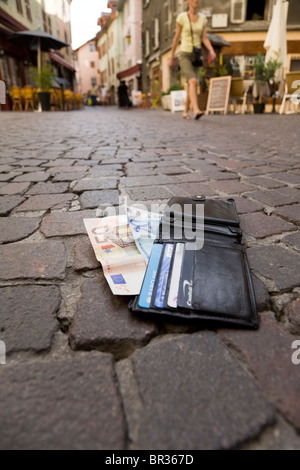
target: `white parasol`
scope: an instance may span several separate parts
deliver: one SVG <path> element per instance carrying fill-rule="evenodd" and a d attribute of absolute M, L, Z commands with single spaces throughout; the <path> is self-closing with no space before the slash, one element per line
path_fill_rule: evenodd
<path fill-rule="evenodd" d="M 287 38 L 286 31 L 289 2 L 285 0 L 277 0 L 273 8 L 273 13 L 272 18 L 266 39 L 264 45 L 265 50 L 266 48 L 266 63 L 271 59 L 275 59 L 283 64 L 282 68 L 276 72 L 276 81 L 281 81 L 284 79 L 287 66 Z"/>

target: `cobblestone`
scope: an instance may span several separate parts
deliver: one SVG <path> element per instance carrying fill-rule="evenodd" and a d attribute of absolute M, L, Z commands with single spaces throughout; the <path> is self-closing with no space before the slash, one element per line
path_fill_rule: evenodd
<path fill-rule="evenodd" d="M 45 243 L 20 243 L 0 246 L 0 255 L 1 259 L 0 270 L 0 280 L 27 279 L 64 279 L 66 266 L 66 252 L 63 242 L 57 242 Z"/>
<path fill-rule="evenodd" d="M 40 352 L 50 350 L 55 332 L 59 329 L 59 325 L 56 316 L 61 300 L 59 289 L 55 286 L 29 286 L 4 287 L 0 288 L 0 324 L 1 338 L 6 344 L 8 357 L 11 352 L 29 351 Z"/>
<path fill-rule="evenodd" d="M 0 449 L 143 449 L 162 450 L 215 449 L 300 449 L 299 382 L 298 366 L 292 363 L 292 343 L 299 339 L 300 257 L 300 187 L 299 116 L 262 115 L 228 116 L 209 115 L 198 122 L 182 120 L 180 115 L 158 111 L 136 110 L 126 113 L 110 106 L 66 113 L 0 113 L 0 287 L 0 341 L 6 341 L 7 365 L 0 365 L 0 404 Z M 83 219 L 96 217 L 98 205 L 118 205 L 120 195 L 136 202 L 165 202 L 173 196 L 203 195 L 212 198 L 235 198 L 244 233 L 261 323 L 259 331 L 230 329 L 200 330 L 204 325 L 149 320 L 131 313 L 128 308 L 129 297 L 113 297 L 87 236 Z"/>

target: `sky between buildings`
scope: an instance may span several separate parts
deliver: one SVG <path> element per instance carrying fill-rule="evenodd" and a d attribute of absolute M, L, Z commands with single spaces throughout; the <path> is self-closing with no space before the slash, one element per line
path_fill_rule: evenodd
<path fill-rule="evenodd" d="M 103 11 L 111 11 L 107 9 L 107 0 L 73 0 L 71 6 L 71 18 L 72 40 L 72 45 L 73 49 L 76 49 L 83 44 L 89 40 L 93 38 L 100 29 L 97 25 L 97 21 Z"/>

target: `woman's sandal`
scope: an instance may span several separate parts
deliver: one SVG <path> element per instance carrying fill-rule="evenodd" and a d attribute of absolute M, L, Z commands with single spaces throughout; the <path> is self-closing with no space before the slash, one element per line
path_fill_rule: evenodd
<path fill-rule="evenodd" d="M 186 120 L 190 120 L 191 119 L 189 115 L 188 114 L 184 114 L 183 113 L 182 118 Z"/>
<path fill-rule="evenodd" d="M 205 113 L 203 112 L 199 112 L 201 113 L 197 113 L 194 117 L 195 120 L 199 120 Z"/>

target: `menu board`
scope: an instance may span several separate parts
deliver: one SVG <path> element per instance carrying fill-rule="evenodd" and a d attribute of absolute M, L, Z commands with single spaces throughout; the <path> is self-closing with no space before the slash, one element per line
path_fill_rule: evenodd
<path fill-rule="evenodd" d="M 223 77 L 213 78 L 210 80 L 210 84 L 208 100 L 206 114 L 209 114 L 211 112 L 224 112 L 224 114 L 227 114 L 229 101 L 230 92 L 232 76 L 225 76 Z"/>

